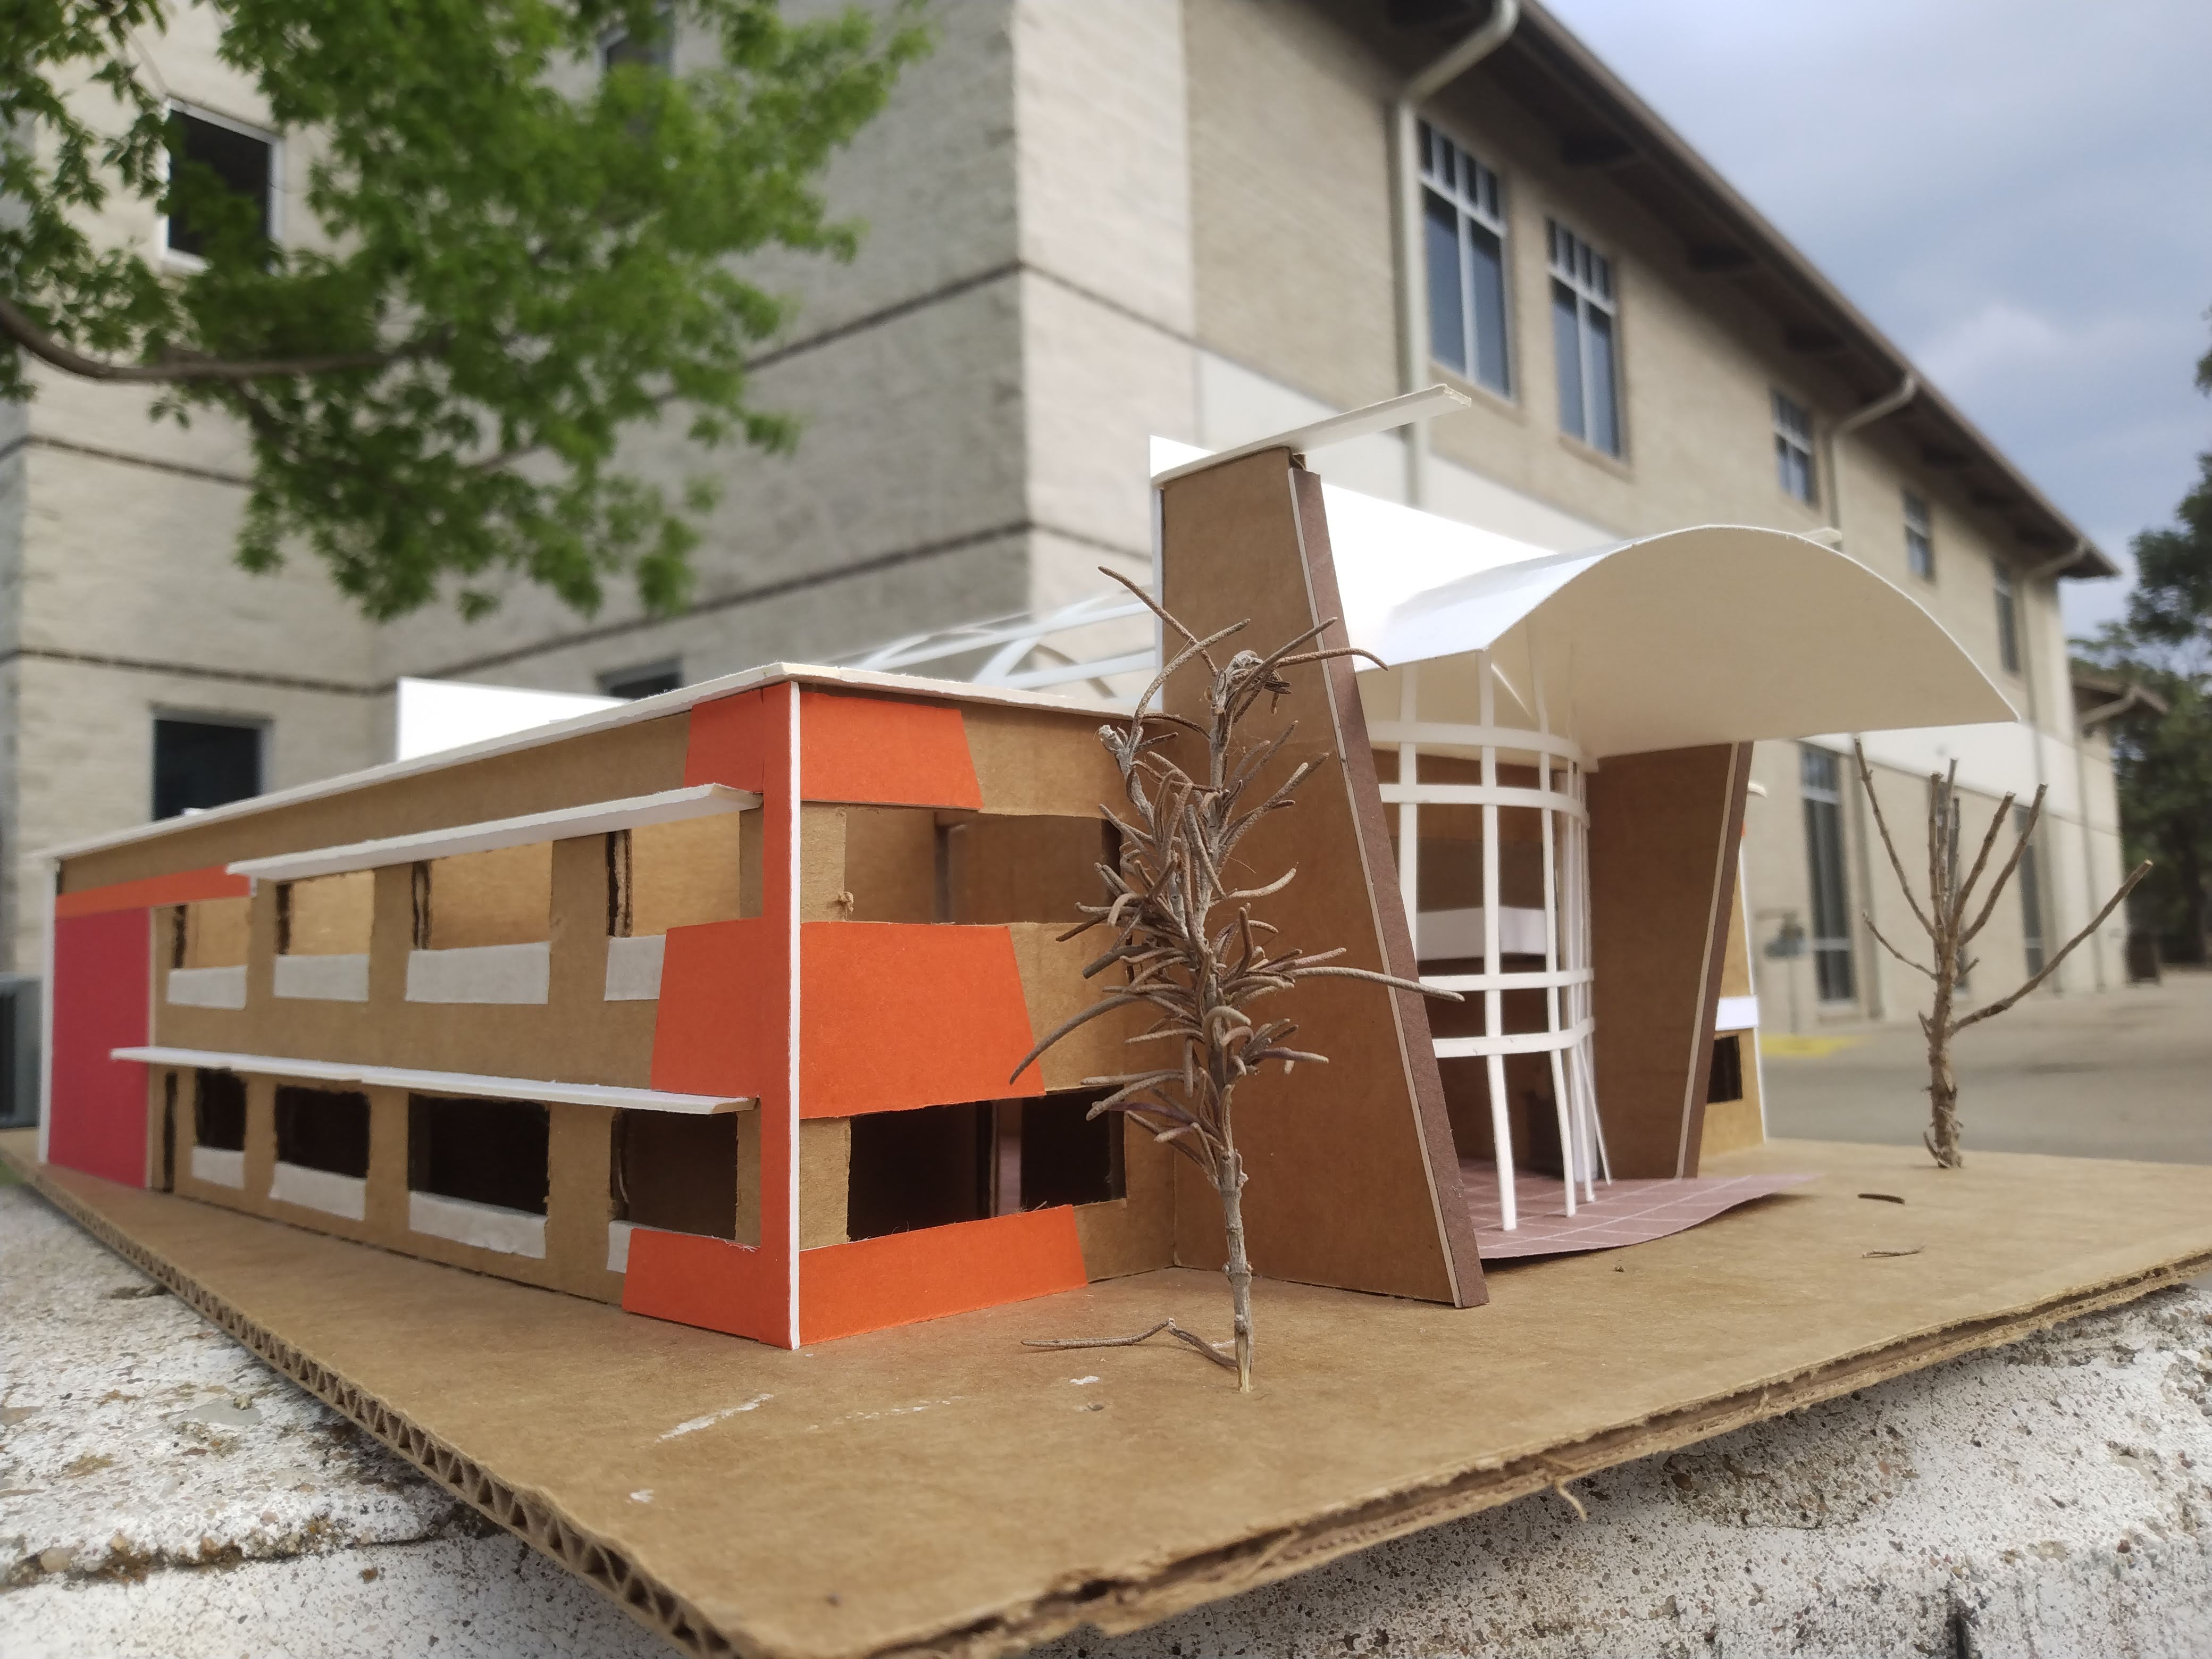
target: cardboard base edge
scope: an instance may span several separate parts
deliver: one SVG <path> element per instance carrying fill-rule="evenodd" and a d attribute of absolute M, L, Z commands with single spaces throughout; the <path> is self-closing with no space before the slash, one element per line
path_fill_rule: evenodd
<path fill-rule="evenodd" d="M 2212 1271 L 2212 1251 L 2204 1251 L 1988 1316 L 1881 1344 L 1792 1376 L 1742 1388 L 1587 1438 L 1540 1449 L 1488 1468 L 1402 1490 L 1247 1538 L 1238 1547 L 1165 1563 L 1143 1580 L 1057 1589 L 1018 1607 L 897 1644 L 898 1659 L 980 1659 L 1039 1644 L 1087 1624 L 1117 1635 L 1376 1546 L 1656 1453 L 1670 1451 L 1961 1356 L 2014 1342 L 2077 1317 L 2118 1306 Z M 0 1132 L 0 1161 L 107 1249 L 165 1285 L 198 1313 L 458 1497 L 613 1598 L 635 1618 L 686 1652 L 718 1658 L 763 1650 L 750 1633 L 720 1631 L 671 1587 L 638 1569 L 620 1548 L 578 1528 L 539 1493 L 519 1488 L 251 1320 L 118 1226 L 35 1162 L 35 1131 Z"/>

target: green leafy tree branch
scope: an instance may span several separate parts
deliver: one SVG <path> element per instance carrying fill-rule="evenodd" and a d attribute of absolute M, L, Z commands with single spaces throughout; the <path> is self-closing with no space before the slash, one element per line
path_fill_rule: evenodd
<path fill-rule="evenodd" d="M 618 465 L 623 436 L 646 423 L 679 418 L 691 442 L 789 448 L 794 424 L 748 398 L 747 354 L 787 322 L 788 302 L 743 275 L 745 257 L 775 249 L 849 258 L 859 229 L 830 218 L 817 185 L 828 161 L 883 107 L 898 73 L 927 47 L 914 0 L 879 21 L 859 10 L 796 24 L 759 0 L 206 0 L 221 26 L 221 61 L 255 83 L 278 131 L 307 147 L 303 224 L 269 240 L 260 210 L 183 154 L 157 65 L 174 11 L 167 0 L 9 0 L 0 38 L 0 400 L 31 398 L 38 364 L 89 380 L 151 388 L 157 418 L 219 410 L 242 423 L 252 473 L 237 556 L 249 570 L 272 569 L 292 547 L 310 549 L 368 617 L 392 619 L 449 593 L 466 614 L 479 614 L 518 576 L 588 613 L 623 574 L 651 611 L 680 606 L 711 485 L 702 476 L 671 492 Z M 132 198 L 191 222 L 204 258 L 190 268 L 100 234 L 102 210 Z M 597 70 L 600 43 L 618 30 L 647 41 L 680 27 L 710 64 L 672 74 L 641 60 Z"/>

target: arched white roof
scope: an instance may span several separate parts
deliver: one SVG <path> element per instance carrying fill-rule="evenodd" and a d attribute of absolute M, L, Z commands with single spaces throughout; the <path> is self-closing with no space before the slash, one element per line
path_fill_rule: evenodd
<path fill-rule="evenodd" d="M 1333 545 L 1351 640 L 1394 666 L 1487 650 L 1511 682 L 1542 680 L 1555 727 L 1571 731 L 1592 757 L 1704 744 L 2014 720 L 2015 712 L 1955 640 L 1911 596 L 1844 554 L 1788 532 L 1716 525 L 1671 532 L 1589 552 L 1553 553 L 1334 489 L 1326 493 Z"/>

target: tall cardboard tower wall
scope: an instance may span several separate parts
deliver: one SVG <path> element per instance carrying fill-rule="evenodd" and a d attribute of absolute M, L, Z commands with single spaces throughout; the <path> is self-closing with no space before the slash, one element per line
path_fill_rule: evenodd
<path fill-rule="evenodd" d="M 1253 1266 L 1265 1276 L 1471 1306 L 1487 1300 L 1422 998 L 1358 981 L 1327 979 L 1303 983 L 1295 995 L 1299 1045 L 1329 1056 L 1329 1064 L 1268 1077 L 1240 1097 L 1237 1133 L 1250 1182 L 1244 1208 Z M 1293 689 L 1258 728 L 1294 721 L 1297 732 L 1275 763 L 1279 776 L 1306 758 L 1322 763 L 1291 811 L 1276 814 L 1242 844 L 1244 870 L 1264 882 L 1296 865 L 1301 876 L 1261 914 L 1284 928 L 1284 941 L 1313 951 L 1345 947 L 1344 964 L 1414 977 L 1413 949 L 1396 887 L 1381 796 L 1349 659 L 1293 672 Z M 1243 619 L 1250 625 L 1224 647 L 1265 650 L 1328 620 L 1322 644 L 1346 645 L 1319 480 L 1281 447 L 1174 477 L 1160 486 L 1162 596 L 1168 611 L 1201 636 Z M 1218 1267 L 1224 1255 L 1217 1200 L 1195 1169 L 1180 1164 L 1176 1208 L 1176 1256 L 1184 1266 Z M 1201 712 L 1202 675 L 1186 672 L 1168 688 L 1166 708 L 1188 719 Z"/>

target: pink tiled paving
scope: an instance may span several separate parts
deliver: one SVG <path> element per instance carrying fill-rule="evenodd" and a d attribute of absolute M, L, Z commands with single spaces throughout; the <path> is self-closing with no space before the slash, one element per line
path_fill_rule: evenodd
<path fill-rule="evenodd" d="M 1736 1176 L 1625 1180 L 1596 1183 L 1595 1200 L 1579 1199 L 1574 1217 L 1566 1215 L 1564 1182 L 1547 1175 L 1516 1172 L 1518 1227 L 1510 1232 L 1502 1227 L 1497 1170 L 1487 1160 L 1462 1159 L 1461 1166 L 1463 1186 L 1481 1257 L 1486 1261 L 1608 1249 L 1643 1243 L 1686 1230 L 1735 1206 L 1814 1179 L 1810 1174 L 1767 1174 Z"/>

